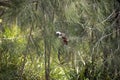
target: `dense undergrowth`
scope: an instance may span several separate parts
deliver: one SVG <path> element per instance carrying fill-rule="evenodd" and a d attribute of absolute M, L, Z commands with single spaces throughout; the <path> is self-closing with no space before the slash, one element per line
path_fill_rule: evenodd
<path fill-rule="evenodd" d="M 28 0 L 7 0 L 9 2 L 0 1 L 0 56 L 0 80 L 119 80 L 120 76 L 120 48 L 119 50 L 120 44 L 120 17 L 119 13 L 120 9 L 120 3 L 116 0 L 58 0 Z M 67 45 L 62 45 L 61 40 L 56 37 L 55 33 L 57 31 L 61 31 L 65 33 L 69 41 Z M 6 5 L 1 4 L 4 2 Z M 1 14 L 2 10 L 4 14 Z M 60 51 L 60 54 L 57 52 Z"/>

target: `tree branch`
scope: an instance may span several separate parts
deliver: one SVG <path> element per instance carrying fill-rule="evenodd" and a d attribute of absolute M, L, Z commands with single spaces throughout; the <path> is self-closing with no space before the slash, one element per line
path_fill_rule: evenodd
<path fill-rule="evenodd" d="M 11 7 L 10 3 L 8 2 L 10 1 L 0 1 L 0 6 L 9 7 Z"/>

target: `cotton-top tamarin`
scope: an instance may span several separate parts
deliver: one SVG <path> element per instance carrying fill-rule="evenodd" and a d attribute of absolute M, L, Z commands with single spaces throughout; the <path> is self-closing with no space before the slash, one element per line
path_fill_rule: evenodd
<path fill-rule="evenodd" d="M 58 38 L 62 39 L 64 45 L 67 45 L 68 44 L 68 40 L 65 34 L 66 33 L 63 33 L 59 31 L 57 31 L 56 34 L 58 37 Z"/>

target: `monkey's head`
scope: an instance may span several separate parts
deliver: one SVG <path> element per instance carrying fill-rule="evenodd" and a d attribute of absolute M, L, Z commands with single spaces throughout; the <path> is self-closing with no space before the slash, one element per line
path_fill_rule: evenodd
<path fill-rule="evenodd" d="M 62 38 L 62 34 L 59 30 L 58 32 L 57 30 L 56 35 L 58 38 Z"/>
<path fill-rule="evenodd" d="M 66 45 L 68 44 L 68 40 L 65 34 L 66 33 L 63 33 L 59 31 L 57 31 L 56 34 L 57 37 L 61 39 L 62 39 L 62 40 L 65 46 Z"/>

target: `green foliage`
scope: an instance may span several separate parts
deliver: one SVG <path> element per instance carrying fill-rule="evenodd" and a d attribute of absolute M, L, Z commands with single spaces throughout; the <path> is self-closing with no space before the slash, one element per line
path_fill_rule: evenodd
<path fill-rule="evenodd" d="M 2 22 L 0 24 L 4 29 L 3 31 L 0 30 L 1 33 L 0 38 L 0 80 L 119 80 L 120 67 L 119 54 L 120 50 L 119 49 L 120 43 L 119 39 L 120 37 L 120 32 L 119 28 L 120 22 L 120 18 L 118 14 L 119 12 L 119 4 L 117 1 L 111 0 L 63 0 L 23 0 L 9 0 L 10 7 L 6 7 L 2 6 L 5 12 L 0 19 L 2 19 Z M 69 41 L 68 45 L 63 45 L 61 40 L 56 37 L 55 31 L 60 31 L 65 32 L 67 37 Z"/>

